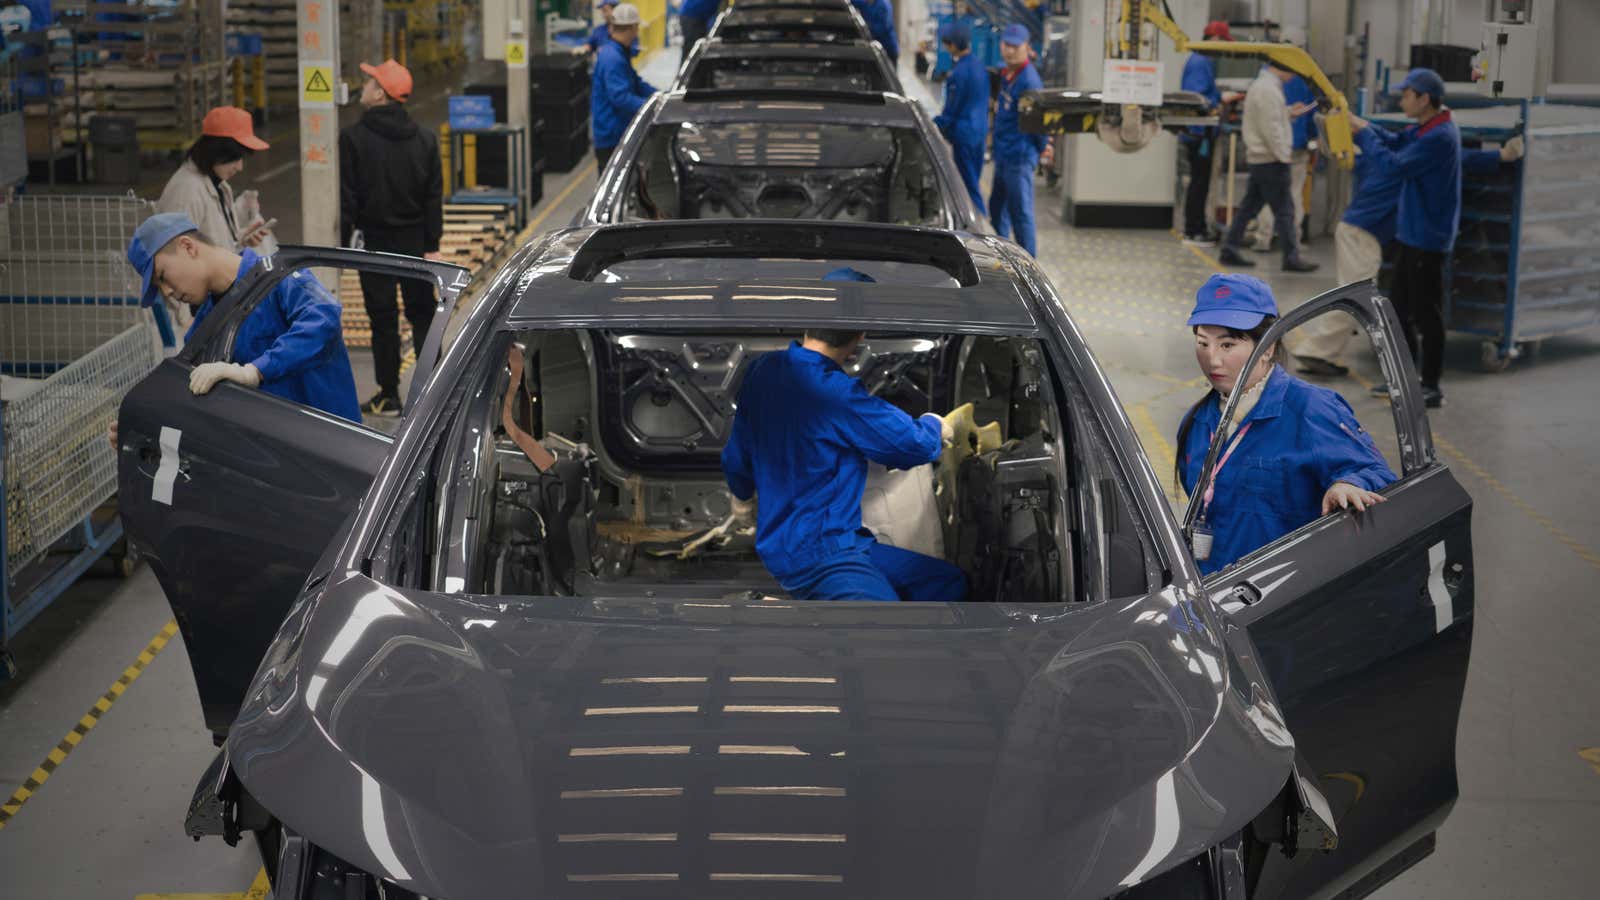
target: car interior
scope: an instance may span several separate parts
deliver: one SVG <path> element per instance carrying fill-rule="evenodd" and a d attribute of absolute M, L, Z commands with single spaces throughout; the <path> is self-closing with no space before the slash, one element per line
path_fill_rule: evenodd
<path fill-rule="evenodd" d="M 883 92 L 896 90 L 895 86 L 889 84 L 876 59 L 862 56 L 827 58 L 812 56 L 786 56 L 770 53 L 742 56 L 705 55 L 684 76 L 683 87 L 690 90 L 787 89 L 828 92 L 841 91 Z"/>
<path fill-rule="evenodd" d="M 486 387 L 470 391 L 438 444 L 432 492 L 419 489 L 391 528 L 390 576 L 403 584 L 446 593 L 672 599 L 760 599 L 786 596 L 756 555 L 754 527 L 734 517 L 719 460 L 745 370 L 758 355 L 783 349 L 799 334 L 771 329 L 672 331 L 569 329 L 503 333 L 482 364 Z M 971 602 L 1058 603 L 1143 594 L 1160 576 L 1149 537 L 1114 469 L 1087 402 L 1058 377 L 1035 338 L 961 334 L 872 333 L 846 367 L 868 390 L 912 414 L 957 410 L 956 438 L 936 463 L 899 472 L 872 465 L 863 497 L 863 521 L 881 541 L 950 561 L 968 573 Z"/>
<path fill-rule="evenodd" d="M 646 136 L 624 190 L 620 221 L 716 218 L 784 218 L 945 226 L 944 203 L 935 163 L 921 135 L 915 129 L 860 124 L 753 122 L 707 123 L 656 124 Z"/>

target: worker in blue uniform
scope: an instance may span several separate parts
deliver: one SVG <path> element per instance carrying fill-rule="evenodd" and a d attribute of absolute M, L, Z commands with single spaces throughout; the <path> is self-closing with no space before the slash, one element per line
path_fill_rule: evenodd
<path fill-rule="evenodd" d="M 302 269 L 283 278 L 240 325 L 232 347 L 231 361 L 202 363 L 191 373 L 190 388 L 195 395 L 206 394 L 222 380 L 253 388 L 360 423 L 361 419 L 352 370 L 342 337 L 340 304 L 316 278 Z M 194 222 L 184 213 L 154 214 L 137 228 L 126 255 L 143 280 L 142 302 L 149 307 L 161 302 L 163 296 L 197 308 L 187 337 L 191 337 L 234 283 L 263 261 L 248 247 L 240 253 L 204 242 Z"/>
<path fill-rule="evenodd" d="M 1361 426 L 1347 402 L 1336 392 L 1304 381 L 1286 372 L 1277 362 L 1282 353 L 1271 348 L 1241 382 L 1239 377 L 1256 346 L 1279 314 L 1269 285 L 1254 276 L 1228 273 L 1211 276 L 1199 291 L 1188 325 L 1194 333 L 1197 363 L 1212 387 L 1183 417 L 1177 435 L 1176 477 L 1192 496 L 1211 445 L 1216 440 L 1222 407 L 1237 384 L 1243 392 L 1214 466 L 1212 484 L 1201 493 L 1192 546 L 1202 574 L 1218 571 L 1259 548 L 1335 510 L 1362 512 L 1386 498 L 1377 493 L 1397 479 L 1370 436 Z"/>
<path fill-rule="evenodd" d="M 993 150 L 994 172 L 988 207 L 992 224 L 1001 237 L 1012 237 L 1032 255 L 1037 255 L 1033 207 L 1033 174 L 1040 162 L 1049 163 L 1052 149 L 1046 136 L 1022 133 L 1019 122 L 1018 101 L 1025 92 L 1042 88 L 1042 81 L 1030 61 L 1031 49 L 1027 27 L 1014 23 L 1003 30 L 1001 36 L 1001 54 L 1004 62 L 1003 83 L 993 121 Z"/>
<path fill-rule="evenodd" d="M 1418 355 L 1424 400 L 1429 408 L 1441 407 L 1444 398 L 1440 386 L 1445 331 L 1443 315 L 1443 266 L 1458 233 L 1461 200 L 1461 139 L 1450 110 L 1443 107 L 1444 82 L 1434 70 L 1415 67 L 1402 82 L 1400 109 L 1417 123 L 1398 133 L 1371 127 L 1364 119 L 1352 116 L 1356 144 L 1362 153 L 1374 155 L 1376 163 L 1398 174 L 1402 181 L 1398 213 L 1395 271 L 1391 295 L 1413 354 Z"/>
<path fill-rule="evenodd" d="M 597 54 L 592 75 L 591 104 L 591 124 L 594 152 L 602 171 L 629 124 L 642 106 L 656 93 L 656 89 L 643 80 L 633 67 L 634 45 L 638 37 L 641 19 L 638 8 L 630 2 L 616 5 L 609 28 L 610 40 L 602 45 Z"/>
<path fill-rule="evenodd" d="M 696 42 L 706 36 L 713 21 L 717 16 L 721 0 L 683 0 L 677 10 L 682 38 L 682 55 L 686 58 Z"/>
<path fill-rule="evenodd" d="M 620 0 L 600 0 L 599 7 L 604 21 L 594 27 L 588 39 L 576 52 L 580 53 L 597 53 L 601 47 L 610 40 L 609 31 L 614 11 Z M 641 50 L 637 36 L 630 47 L 636 55 Z"/>
<path fill-rule="evenodd" d="M 1213 126 L 1189 126 L 1178 137 L 1187 158 L 1190 178 L 1185 195 L 1184 218 L 1184 242 L 1192 245 L 1209 246 L 1217 244 L 1218 236 L 1210 229 L 1206 213 L 1217 129 Z M 1225 97 L 1217 85 L 1215 59 L 1195 51 L 1189 55 L 1182 72 L 1181 89 L 1199 94 L 1205 98 L 1209 112 L 1217 113 L 1223 103 L 1237 100 L 1241 95 L 1232 91 Z M 1203 39 L 1232 41 L 1231 32 L 1227 22 L 1219 20 L 1206 24 Z"/>
<path fill-rule="evenodd" d="M 899 52 L 893 8 L 890 0 L 850 0 L 861 14 L 869 29 L 871 39 L 878 42 L 893 63 L 897 64 Z"/>
<path fill-rule="evenodd" d="M 807 329 L 803 339 L 784 350 L 765 354 L 750 365 L 740 389 L 732 432 L 720 459 L 738 512 L 756 501 L 756 550 L 769 571 L 793 598 L 808 600 L 917 600 L 957 602 L 967 594 L 964 572 L 948 562 L 878 542 L 862 523 L 862 498 L 869 461 L 900 469 L 929 464 L 940 456 L 948 427 L 932 412 L 915 419 L 884 399 L 875 397 L 842 367 L 864 336 L 859 330 Z M 827 273 L 826 282 L 872 282 L 871 277 L 847 267 Z"/>
<path fill-rule="evenodd" d="M 988 125 L 989 95 L 989 76 L 982 64 L 970 51 L 971 32 L 967 25 L 959 20 L 952 20 L 939 27 L 938 37 L 943 47 L 955 61 L 945 84 L 944 111 L 933 121 L 949 143 L 963 182 L 974 204 L 981 213 L 985 211 L 980 184 Z"/>

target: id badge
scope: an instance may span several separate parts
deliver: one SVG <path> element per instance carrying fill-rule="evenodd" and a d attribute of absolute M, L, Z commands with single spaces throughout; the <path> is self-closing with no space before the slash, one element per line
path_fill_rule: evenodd
<path fill-rule="evenodd" d="M 1204 522 L 1198 522 L 1193 527 L 1191 534 L 1191 547 L 1193 557 L 1198 561 L 1208 560 L 1213 549 L 1214 533 Z"/>

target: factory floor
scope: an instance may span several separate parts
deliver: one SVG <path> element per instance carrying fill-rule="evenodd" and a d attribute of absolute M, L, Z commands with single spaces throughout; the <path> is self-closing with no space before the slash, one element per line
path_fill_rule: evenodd
<path fill-rule="evenodd" d="M 1437 852 L 1378 893 L 1381 898 L 1574 898 L 1594 896 L 1593 835 L 1600 831 L 1600 717 L 1591 668 L 1600 639 L 1594 584 L 1600 573 L 1600 457 L 1591 446 L 1600 427 L 1592 386 L 1600 382 L 1600 334 L 1546 340 L 1539 357 L 1496 375 L 1478 371 L 1478 340 L 1452 335 L 1444 384 L 1449 404 L 1429 415 L 1439 455 L 1474 498 L 1477 618 L 1472 661 L 1458 741 L 1461 798 L 1439 835 Z M 0 685 L 0 800 L 9 816 L 0 827 L 0 896 L 22 900 L 130 900 L 137 897 L 264 897 L 267 891 L 253 847 L 186 839 L 181 825 L 196 780 L 215 752 L 205 731 L 181 638 L 164 639 L 172 613 L 147 568 L 125 580 L 97 573 L 81 581 L 26 631 L 16 647 L 21 677 Z M 1214 269 L 1214 252 L 1187 248 L 1169 231 L 1072 230 L 1055 217 L 1061 199 L 1039 184 L 1037 198 L 1040 258 L 1127 408 L 1158 474 L 1171 473 L 1171 439 L 1181 413 L 1202 391 L 1184 319 L 1195 289 Z M 595 169 L 587 162 L 571 173 L 549 175 L 535 221 L 540 230 L 564 224 L 588 197 Z M 1321 237 L 1306 249 L 1324 268 L 1311 275 L 1279 275 L 1275 257 L 1257 257 L 1285 307 L 1334 286 L 1331 239 Z M 1341 391 L 1376 435 L 1384 435 L 1387 403 L 1370 398 L 1363 386 L 1380 379 L 1369 355 L 1352 351 L 1353 377 L 1323 381 Z M 299 199 L 291 165 L 274 185 L 272 204 L 290 240 Z M 12 793 L 49 760 L 49 773 L 18 808 Z M 675 51 L 653 59 L 646 76 L 659 85 L 668 80 Z M 367 354 L 353 352 L 364 397 L 372 390 Z M 95 723 L 80 739 L 66 738 L 80 721 Z M 278 164 L 262 160 L 254 170 L 270 176 Z"/>

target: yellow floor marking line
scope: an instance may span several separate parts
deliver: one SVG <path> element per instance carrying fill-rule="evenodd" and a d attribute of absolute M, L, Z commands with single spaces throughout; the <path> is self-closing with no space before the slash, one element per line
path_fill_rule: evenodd
<path fill-rule="evenodd" d="M 1221 265 L 1219 261 L 1201 251 L 1198 247 L 1187 244 L 1182 244 L 1183 248 L 1207 265 L 1207 267 L 1216 272 L 1221 273 L 1228 271 Z"/>
<path fill-rule="evenodd" d="M 265 869 L 261 868 L 258 872 L 249 888 L 243 892 L 211 893 L 142 893 L 135 896 L 135 900 L 267 900 L 271 892 L 270 883 Z"/>
<path fill-rule="evenodd" d="M 0 804 L 0 830 L 4 830 L 27 802 L 61 765 L 101 719 L 128 687 L 136 681 L 178 631 L 178 621 L 168 621 L 149 642 L 139 656 L 95 703 L 50 752 L 5 804 Z"/>
<path fill-rule="evenodd" d="M 1175 510 L 1182 510 L 1186 501 L 1176 486 L 1171 483 L 1170 477 L 1175 464 L 1175 449 L 1156 424 L 1147 406 L 1142 403 L 1127 406 L 1138 437 L 1152 456 L 1151 461 L 1165 494 Z"/>
<path fill-rule="evenodd" d="M 176 634 L 178 629 L 175 620 L 168 622 L 110 688 L 73 727 L 24 782 L 0 808 L 0 830 L 4 829 L 17 813 L 51 776 L 133 682 L 137 680 L 146 668 Z"/>
<path fill-rule="evenodd" d="M 591 159 L 563 190 L 553 197 L 543 211 L 529 222 L 529 224 L 515 237 L 515 244 L 520 247 L 535 235 L 535 231 L 551 213 L 563 203 L 578 186 L 586 181 L 589 176 L 597 172 L 598 161 Z"/>

